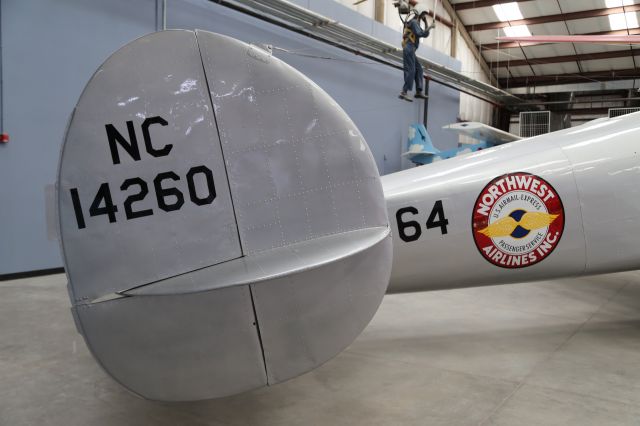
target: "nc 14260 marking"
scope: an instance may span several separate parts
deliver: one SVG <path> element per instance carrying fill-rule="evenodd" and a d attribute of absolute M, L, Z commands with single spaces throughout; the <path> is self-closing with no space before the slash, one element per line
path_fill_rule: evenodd
<path fill-rule="evenodd" d="M 204 206 L 212 203 L 216 197 L 215 185 L 212 171 L 204 165 L 191 167 L 186 175 L 189 200 L 197 206 Z M 170 186 L 171 182 L 181 181 L 181 177 L 173 171 L 168 171 L 157 174 L 153 181 L 153 190 L 158 208 L 166 212 L 179 210 L 185 204 L 185 194 L 174 186 Z M 118 147 L 122 148 L 135 161 L 141 161 L 141 157 L 133 121 L 126 121 L 129 137 L 128 141 L 111 123 L 105 125 L 111 158 L 114 166 L 121 163 Z M 149 193 L 149 184 L 140 177 L 133 177 L 123 181 L 119 188 L 123 192 L 134 187 L 134 192 L 130 193 L 123 204 L 126 218 L 128 220 L 154 215 L 154 210 L 150 208 L 144 209 L 134 209 L 134 204 L 144 200 Z M 100 184 L 88 212 L 91 217 L 106 215 L 110 223 L 115 223 L 117 219 L 118 206 L 114 204 L 111 189 L 108 181 Z M 151 141 L 150 126 L 155 124 L 165 126 L 169 123 L 160 116 L 145 119 L 141 126 L 146 151 L 153 158 L 168 156 L 173 148 L 173 144 L 167 144 L 161 148 L 154 147 Z M 85 216 L 78 188 L 74 187 L 69 189 L 78 228 L 82 229 L 86 228 Z M 206 193 L 198 194 L 196 190 L 196 180 L 204 181 L 206 188 Z"/>

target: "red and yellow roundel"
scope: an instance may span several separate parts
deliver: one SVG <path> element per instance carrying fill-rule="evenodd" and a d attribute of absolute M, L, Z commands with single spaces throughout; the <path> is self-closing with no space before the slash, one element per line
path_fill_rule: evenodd
<path fill-rule="evenodd" d="M 472 220 L 472 231 L 476 246 L 486 260 L 497 266 L 505 268 L 520 268 L 533 265 L 541 261 L 551 254 L 560 241 L 564 228 L 565 218 L 563 205 L 559 195 L 549 183 L 540 177 L 529 173 L 517 172 L 499 176 L 486 185 L 475 202 Z"/>

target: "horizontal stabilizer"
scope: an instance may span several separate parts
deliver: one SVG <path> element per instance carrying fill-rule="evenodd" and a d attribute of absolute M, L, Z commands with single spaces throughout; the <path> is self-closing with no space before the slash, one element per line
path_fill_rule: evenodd
<path fill-rule="evenodd" d="M 465 122 L 461 123 L 456 123 L 447 125 L 443 127 L 445 129 L 455 131 L 460 134 L 470 137 L 477 140 L 487 142 L 493 145 L 498 145 L 519 140 L 523 138 L 507 132 L 478 122 Z"/>

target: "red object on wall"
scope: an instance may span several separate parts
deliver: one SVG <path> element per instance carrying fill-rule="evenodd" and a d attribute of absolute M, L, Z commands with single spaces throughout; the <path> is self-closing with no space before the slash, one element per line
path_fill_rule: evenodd
<path fill-rule="evenodd" d="M 6 133 L 1 133 L 0 136 L 0 143 L 8 143 L 9 141 L 9 135 Z"/>

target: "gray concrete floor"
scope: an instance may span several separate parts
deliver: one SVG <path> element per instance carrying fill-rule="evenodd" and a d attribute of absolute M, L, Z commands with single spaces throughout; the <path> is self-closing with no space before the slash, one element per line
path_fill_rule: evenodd
<path fill-rule="evenodd" d="M 528 284 L 414 294 L 387 296 L 372 323 L 348 350 L 315 371 L 277 386 L 219 400 L 194 403 L 167 404 L 146 401 L 129 394 L 101 371 L 88 352 L 71 319 L 63 275 L 59 275 L 0 283 L 0 425 L 12 425 L 465 425 L 640 425 L 640 271 L 620 274 Z"/>

